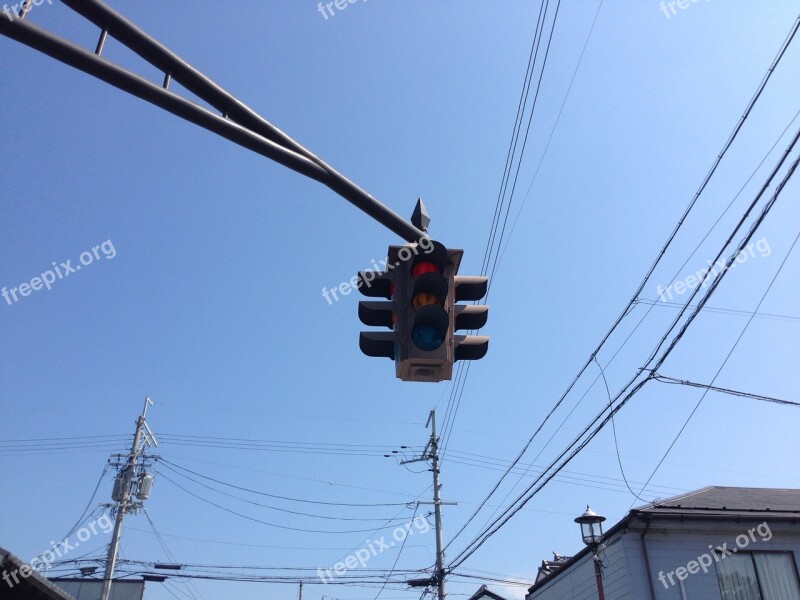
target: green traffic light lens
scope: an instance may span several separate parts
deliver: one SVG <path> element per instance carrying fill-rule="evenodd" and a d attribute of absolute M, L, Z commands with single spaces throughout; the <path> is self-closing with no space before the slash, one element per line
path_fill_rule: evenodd
<path fill-rule="evenodd" d="M 442 330 L 431 324 L 423 324 L 415 327 L 412 332 L 412 339 L 415 345 L 420 349 L 426 351 L 431 351 L 437 349 L 444 342 L 444 336 Z"/>

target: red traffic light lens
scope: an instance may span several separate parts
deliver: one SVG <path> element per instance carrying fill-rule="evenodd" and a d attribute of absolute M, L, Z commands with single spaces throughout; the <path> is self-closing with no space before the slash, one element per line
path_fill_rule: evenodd
<path fill-rule="evenodd" d="M 421 275 L 427 273 L 438 273 L 440 272 L 437 266 L 433 262 L 427 261 L 422 261 L 413 265 L 411 273 L 413 278 L 415 279 Z"/>

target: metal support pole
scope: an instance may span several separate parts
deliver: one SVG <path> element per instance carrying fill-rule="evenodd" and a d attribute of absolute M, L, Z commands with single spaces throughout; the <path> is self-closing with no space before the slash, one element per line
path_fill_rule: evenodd
<path fill-rule="evenodd" d="M 137 75 L 107 61 L 35 25 L 18 20 L 0 19 L 0 33 L 110 84 L 277 162 L 308 177 L 320 182 L 408 242 L 414 242 L 428 237 L 425 232 L 411 224 L 258 114 L 122 16 L 98 0 L 61 0 L 70 8 L 96 25 L 161 71 L 228 117 L 228 121 L 182 97 L 175 95 Z"/>
<path fill-rule="evenodd" d="M 102 29 L 101 33 L 96 46 L 95 53 L 97 56 L 101 56 L 106 41 L 108 33 L 106 29 Z"/>
<path fill-rule="evenodd" d="M 593 557 L 595 572 L 599 600 L 605 600 L 602 578 L 601 564 L 600 559 L 595 550 L 593 554 Z"/>
<path fill-rule="evenodd" d="M 32 0 L 25 0 L 22 5 L 18 14 L 17 19 L 24 19 L 32 7 Z"/>

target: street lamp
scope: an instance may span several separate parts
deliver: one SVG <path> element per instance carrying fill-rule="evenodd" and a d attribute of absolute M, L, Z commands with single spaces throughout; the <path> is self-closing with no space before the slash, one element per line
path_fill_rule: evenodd
<path fill-rule="evenodd" d="M 598 555 L 598 550 L 603 540 L 602 522 L 606 520 L 605 517 L 597 514 L 587 506 L 587 510 L 580 516 L 573 520 L 580 525 L 583 542 L 590 548 L 592 552 L 599 600 L 605 600 L 602 580 L 601 561 Z"/>

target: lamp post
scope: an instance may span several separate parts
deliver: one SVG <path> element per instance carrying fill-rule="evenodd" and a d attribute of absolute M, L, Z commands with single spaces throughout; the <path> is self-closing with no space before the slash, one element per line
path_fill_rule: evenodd
<path fill-rule="evenodd" d="M 602 581 L 601 562 L 598 554 L 598 550 L 603 540 L 602 522 L 606 520 L 605 517 L 597 514 L 587 506 L 587 510 L 580 516 L 573 520 L 580 525 L 583 542 L 591 549 L 593 556 L 594 567 L 599 600 L 605 600 L 605 598 Z"/>

